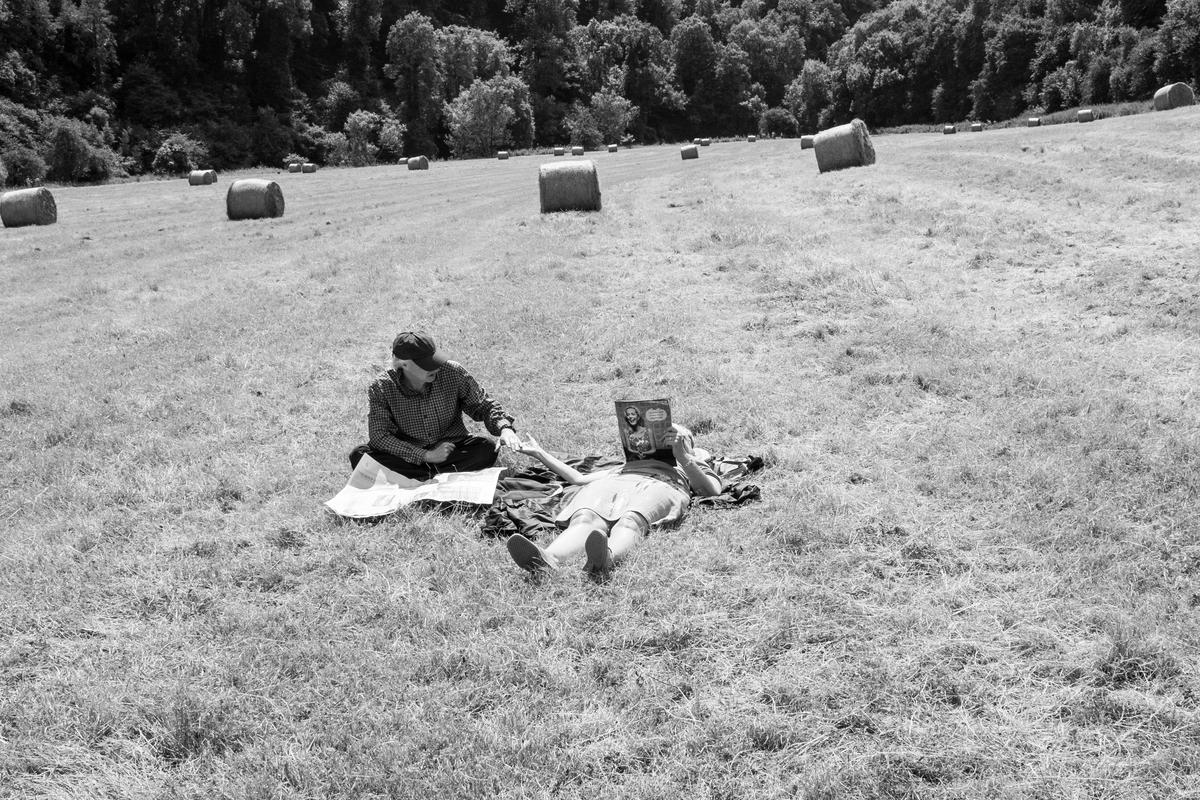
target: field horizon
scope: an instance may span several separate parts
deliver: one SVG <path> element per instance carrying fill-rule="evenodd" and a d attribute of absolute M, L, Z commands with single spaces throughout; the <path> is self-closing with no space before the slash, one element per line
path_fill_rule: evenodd
<path fill-rule="evenodd" d="M 593 153 L 604 199 L 601 213 L 538 214 L 537 167 L 554 157 L 436 162 L 420 173 L 397 167 L 223 173 L 211 187 L 177 180 L 56 188 L 57 225 L 0 230 L 0 431 L 7 443 L 0 481 L 0 798 L 1048 798 L 1200 797 L 1200 542 L 1200 283 L 1197 278 L 1200 107 L 1028 129 L 876 136 L 877 165 L 821 175 L 797 139 L 715 143 L 687 162 L 671 144 Z M 373 524 L 338 522 L 321 507 L 347 480 L 346 452 L 365 438 L 365 390 L 399 329 L 425 328 L 551 451 L 616 456 L 613 398 L 664 395 L 709 450 L 763 455 L 762 501 L 731 509 L 694 508 L 679 529 L 654 534 L 605 584 L 589 582 L 576 565 L 541 578 L 521 574 L 472 512 L 417 508 Z M 223 205 L 230 180 L 251 176 L 277 179 L 288 204 L 281 219 L 229 223 Z"/>

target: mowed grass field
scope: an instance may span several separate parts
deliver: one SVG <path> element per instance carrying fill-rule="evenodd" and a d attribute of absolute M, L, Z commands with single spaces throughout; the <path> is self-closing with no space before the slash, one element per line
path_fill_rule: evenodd
<path fill-rule="evenodd" d="M 60 223 L 0 232 L 0 797 L 9 798 L 926 798 L 1167 798 L 1200 796 L 1200 263 L 1200 108 L 1049 128 L 876 137 L 877 166 L 822 175 L 797 140 L 717 143 L 686 163 L 673 146 L 595 153 L 605 202 L 601 214 L 538 214 L 537 167 L 552 156 L 278 175 L 288 206 L 282 219 L 232 223 L 223 216 L 229 173 L 216 186 L 190 187 L 182 180 L 56 190 Z M 338 523 L 321 506 L 347 479 L 346 451 L 365 438 L 366 388 L 399 329 L 425 328 L 548 447 L 563 454 L 617 454 L 613 398 L 664 395 L 710 450 L 764 455 L 763 501 L 729 509 L 695 509 L 679 529 L 654 534 L 604 585 L 588 581 L 576 565 L 540 579 L 524 575 L 469 511 L 407 510 L 378 524 Z"/>

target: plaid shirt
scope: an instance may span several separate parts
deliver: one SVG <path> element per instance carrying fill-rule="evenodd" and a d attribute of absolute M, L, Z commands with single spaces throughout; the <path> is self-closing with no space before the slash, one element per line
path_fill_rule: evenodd
<path fill-rule="evenodd" d="M 459 442 L 470 436 L 461 417 L 463 413 L 484 424 L 490 433 L 498 436 L 503 428 L 512 426 L 512 417 L 482 389 L 473 377 L 458 362 L 448 361 L 439 370 L 433 382 L 422 390 L 411 390 L 398 370 L 391 370 L 380 374 L 368 389 L 369 408 L 368 421 L 369 444 L 371 448 L 389 453 L 415 464 L 425 463 L 425 451 L 442 441 Z"/>

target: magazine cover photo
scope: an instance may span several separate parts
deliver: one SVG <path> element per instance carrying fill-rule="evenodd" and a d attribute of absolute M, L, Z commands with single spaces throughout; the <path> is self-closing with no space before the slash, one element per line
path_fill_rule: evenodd
<path fill-rule="evenodd" d="M 653 458 L 674 465 L 675 461 L 671 445 L 667 437 L 671 430 L 672 423 L 669 399 L 616 401 L 615 405 L 621 441 L 626 461 Z"/>

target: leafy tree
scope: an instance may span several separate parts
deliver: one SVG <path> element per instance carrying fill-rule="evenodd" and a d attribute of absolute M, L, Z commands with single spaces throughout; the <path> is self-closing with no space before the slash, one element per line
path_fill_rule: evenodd
<path fill-rule="evenodd" d="M 618 143 L 625 135 L 638 110 L 627 98 L 612 92 L 599 92 L 592 96 L 590 103 L 590 114 L 602 143 Z"/>
<path fill-rule="evenodd" d="M 504 76 L 509 74 L 514 55 L 503 39 L 493 32 L 469 27 L 453 25 L 436 30 L 436 45 L 440 54 L 443 79 L 443 95 L 446 100 L 452 100 L 477 79 L 487 80 L 498 75 Z"/>
<path fill-rule="evenodd" d="M 833 97 L 831 69 L 822 62 L 810 59 L 805 61 L 799 76 L 789 85 L 784 98 L 784 104 L 793 115 L 802 130 L 814 131 L 820 127 L 821 112 L 831 105 Z"/>
<path fill-rule="evenodd" d="M 340 0 L 337 19 L 342 36 L 345 65 L 350 82 L 359 92 L 369 92 L 374 79 L 372 56 L 375 44 L 379 37 L 382 20 L 382 0 Z M 389 54 L 391 37 L 389 32 Z"/>
<path fill-rule="evenodd" d="M 8 173 L 2 158 L 0 158 L 0 187 L 5 186 L 7 181 Z"/>
<path fill-rule="evenodd" d="M 47 166 L 41 157 L 33 150 L 22 146 L 4 151 L 2 156 L 7 166 L 7 180 L 9 185 L 18 186 L 28 186 L 40 183 L 46 174 Z"/>
<path fill-rule="evenodd" d="M 375 142 L 378 138 L 382 120 L 378 114 L 365 110 L 358 110 L 348 116 L 344 128 L 347 144 L 347 153 L 348 163 L 352 166 L 367 166 L 375 164 L 379 149 Z"/>
<path fill-rule="evenodd" d="M 394 81 L 401 114 L 408 126 L 406 146 L 410 152 L 432 155 L 438 151 L 435 137 L 439 130 L 444 105 L 443 88 L 445 78 L 437 34 L 430 19 L 415 11 L 394 24 L 387 37 L 388 64 L 384 73 Z"/>
<path fill-rule="evenodd" d="M 122 117 L 131 122 L 149 127 L 177 122 L 183 118 L 183 105 L 180 97 L 156 68 L 145 62 L 138 62 L 128 67 L 116 90 L 117 110 Z"/>
<path fill-rule="evenodd" d="M 580 145 L 589 149 L 594 149 L 600 146 L 603 141 L 599 128 L 590 108 L 579 102 L 575 102 L 563 120 L 563 124 L 569 133 L 569 137 L 571 145 Z"/>
<path fill-rule="evenodd" d="M 702 84 L 711 84 L 716 75 L 717 48 L 708 25 L 700 17 L 692 16 L 679 23 L 671 33 L 671 46 L 676 78 L 685 95 L 694 96 L 698 87 Z"/>
<path fill-rule="evenodd" d="M 1120 62 L 1112 71 L 1110 77 L 1111 96 L 1115 102 L 1144 98 L 1153 93 L 1157 87 L 1154 68 L 1157 57 L 1159 42 L 1156 36 L 1136 39 Z"/>
<path fill-rule="evenodd" d="M 1168 0 L 1167 9 L 1158 33 L 1159 53 L 1155 63 L 1155 72 L 1162 84 L 1180 81 L 1195 84 L 1200 78 L 1200 0 Z"/>
<path fill-rule="evenodd" d="M 743 19 L 728 30 L 727 40 L 745 52 L 751 79 L 764 87 L 766 99 L 769 103 L 778 104 L 782 99 L 789 82 L 796 76 L 804 64 L 805 48 L 804 40 L 797 29 L 781 30 L 773 17 L 762 20 Z"/>
<path fill-rule="evenodd" d="M 346 81 L 335 79 L 328 82 L 323 96 L 318 103 L 325 127 L 333 131 L 341 131 L 349 114 L 357 108 L 361 107 L 362 100 L 358 92 L 353 89 Z"/>
<path fill-rule="evenodd" d="M 1030 70 L 1040 33 L 1039 22 L 1010 13 L 998 21 L 988 24 L 986 31 L 987 38 L 983 70 L 971 86 L 973 101 L 972 115 L 977 119 L 1002 119 L 1014 117 L 1025 107 L 1024 90 L 1030 79 Z"/>
<path fill-rule="evenodd" d="M 287 115 L 279 112 L 268 106 L 262 106 L 256 109 L 251 135 L 253 157 L 256 163 L 274 165 L 280 163 L 284 156 L 296 148 L 296 134 Z"/>
<path fill-rule="evenodd" d="M 577 96 L 574 76 L 577 69 L 577 59 L 570 33 L 577 24 L 578 0 L 506 0 L 505 9 L 512 17 L 520 74 L 530 89 L 537 134 L 542 141 L 550 142 L 560 135 L 560 125 L 569 105 Z"/>
<path fill-rule="evenodd" d="M 403 156 L 404 146 L 405 126 L 398 120 L 391 117 L 383 118 L 378 137 L 379 155 L 380 160 L 391 163 L 397 161 Z"/>
<path fill-rule="evenodd" d="M 206 165 L 208 160 L 208 151 L 205 145 L 180 132 L 175 132 L 166 137 L 156 152 L 152 164 L 153 171 L 159 174 L 181 175 Z"/>
<path fill-rule="evenodd" d="M 572 35 L 580 66 L 580 86 L 584 94 L 593 96 L 600 92 L 625 97 L 637 111 L 631 124 L 639 134 L 643 134 L 650 118 L 682 108 L 685 101 L 673 84 L 670 45 L 655 26 L 631 16 L 621 16 L 607 21 L 593 20 L 586 25 L 575 28 Z"/>
<path fill-rule="evenodd" d="M 74 85 L 80 87 L 108 87 L 108 76 L 117 63 L 116 44 L 112 29 L 113 18 L 102 0 L 65 0 L 60 9 L 57 21 L 59 50 L 65 67 L 69 70 L 68 75 Z"/>
<path fill-rule="evenodd" d="M 786 109 L 777 107 L 766 110 L 759 119 L 758 128 L 761 135 L 766 136 L 780 136 L 788 138 L 796 137 L 798 130 L 797 120 Z"/>
<path fill-rule="evenodd" d="M 510 76 L 495 76 L 487 80 L 477 80 L 446 105 L 445 111 L 448 122 L 450 147 L 457 157 L 492 155 L 496 150 L 508 147 L 530 147 L 534 140 L 533 113 L 528 87 L 517 78 Z"/>

